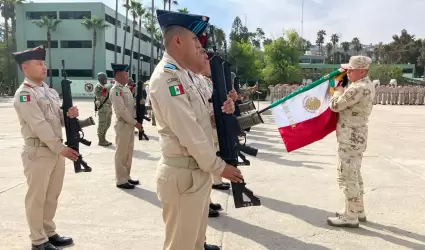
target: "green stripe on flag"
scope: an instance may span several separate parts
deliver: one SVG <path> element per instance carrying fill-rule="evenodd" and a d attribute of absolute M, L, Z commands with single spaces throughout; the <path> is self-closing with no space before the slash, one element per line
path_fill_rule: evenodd
<path fill-rule="evenodd" d="M 169 86 L 169 90 L 172 97 L 177 96 L 184 94 L 184 90 L 182 84 L 177 85 Z"/>
<path fill-rule="evenodd" d="M 293 92 L 286 96 L 272 103 L 268 108 L 273 108 L 294 97 L 315 87 L 321 84 L 326 81 L 330 80 L 330 86 L 334 88 L 334 81 L 331 80 L 342 72 L 338 71 L 340 70 L 336 70 L 324 76 L 310 84 L 303 87 L 294 92 Z"/>
<path fill-rule="evenodd" d="M 30 95 L 21 95 L 20 98 L 20 102 L 29 102 L 30 100 Z"/>

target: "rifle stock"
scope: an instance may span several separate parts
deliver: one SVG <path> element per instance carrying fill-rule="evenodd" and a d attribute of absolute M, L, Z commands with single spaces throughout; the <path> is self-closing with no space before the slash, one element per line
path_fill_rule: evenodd
<path fill-rule="evenodd" d="M 136 120 L 141 124 L 143 124 L 143 120 L 151 121 L 151 119 L 146 116 L 146 106 L 145 104 L 141 104 L 140 102 L 143 98 L 143 84 L 142 82 L 138 82 L 137 85 L 136 104 Z M 143 130 L 138 132 L 139 140 L 149 140 L 148 136 L 147 136 Z"/>
<path fill-rule="evenodd" d="M 66 139 L 65 145 L 73 149 L 79 153 L 79 157 L 74 163 L 74 169 L 75 173 L 84 172 L 91 172 L 92 170 L 84 160 L 79 150 L 79 144 L 82 143 L 83 145 L 90 146 L 92 142 L 87 140 L 84 137 L 84 133 L 82 130 L 83 127 L 94 125 L 95 123 L 92 117 L 90 117 L 84 120 L 80 120 L 76 118 L 70 118 L 67 116 L 67 112 L 73 105 L 71 88 L 70 84 L 73 82 L 67 79 L 64 63 L 64 60 L 62 60 L 63 74 L 64 79 L 61 82 L 63 101 L 62 108 L 63 112 L 65 129 L 66 133 Z"/>
<path fill-rule="evenodd" d="M 210 59 L 211 72 L 211 76 L 213 84 L 213 90 L 212 101 L 214 108 L 214 114 L 218 137 L 219 149 L 218 155 L 227 163 L 236 167 L 239 165 L 249 165 L 249 161 L 241 153 L 241 151 L 251 155 L 256 155 L 256 150 L 248 146 L 240 144 L 238 136 L 243 133 L 236 117 L 232 114 L 226 114 L 221 111 L 221 106 L 227 99 L 228 92 L 233 88 L 231 80 L 230 65 L 231 64 L 224 60 L 217 54 Z M 252 191 L 247 188 L 244 180 L 243 183 L 231 183 L 234 201 L 236 208 L 252 206 L 260 206 L 261 202 L 259 198 L 254 195 Z M 239 163 L 238 156 L 243 160 L 243 163 Z M 248 201 L 244 200 L 244 195 L 250 199 Z"/>

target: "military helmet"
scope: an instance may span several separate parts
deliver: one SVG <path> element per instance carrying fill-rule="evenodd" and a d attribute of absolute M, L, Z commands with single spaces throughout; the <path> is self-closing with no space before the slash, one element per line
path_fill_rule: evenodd
<path fill-rule="evenodd" d="M 107 77 L 106 73 L 102 72 L 100 72 L 97 74 L 97 78 L 100 79 L 107 79 Z"/>

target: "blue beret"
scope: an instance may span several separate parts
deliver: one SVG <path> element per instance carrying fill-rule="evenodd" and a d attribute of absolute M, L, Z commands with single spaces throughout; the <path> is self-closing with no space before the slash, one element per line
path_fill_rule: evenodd
<path fill-rule="evenodd" d="M 197 36 L 201 36 L 203 32 L 207 26 L 209 19 L 209 17 L 199 15 L 195 15 L 177 12 L 168 11 L 164 10 L 159 10 L 158 8 L 157 12 L 157 16 L 158 22 L 162 30 L 166 29 L 168 27 L 176 25 L 183 27 L 193 32 Z"/>
<path fill-rule="evenodd" d="M 46 51 L 44 46 L 42 45 L 35 48 L 19 52 L 12 53 L 17 64 L 20 65 L 26 61 L 31 60 L 40 60 L 45 61 Z"/>
<path fill-rule="evenodd" d="M 121 72 L 123 71 L 128 72 L 129 68 L 130 67 L 126 64 L 119 64 L 111 63 L 111 67 L 114 72 Z"/>

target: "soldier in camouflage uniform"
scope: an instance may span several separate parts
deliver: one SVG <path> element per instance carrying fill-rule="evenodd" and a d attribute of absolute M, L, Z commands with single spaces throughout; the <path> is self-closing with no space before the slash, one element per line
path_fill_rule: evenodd
<path fill-rule="evenodd" d="M 375 94 L 375 89 L 373 84 L 367 75 L 372 60 L 368 57 L 362 56 L 352 56 L 348 64 L 342 65 L 342 68 L 347 69 L 347 76 L 351 83 L 345 90 L 340 86 L 336 87 L 335 91 L 330 103 L 330 109 L 335 112 L 339 113 L 336 131 L 338 146 L 338 175 L 337 179 L 340 189 L 344 191 L 346 204 L 343 212 L 337 212 L 337 216 L 328 218 L 327 223 L 332 226 L 347 227 L 359 227 L 359 221 L 366 221 L 366 216 L 364 210 L 363 196 L 364 192 L 363 181 L 360 170 L 363 154 L 367 147 L 368 129 L 368 120 L 372 110 L 373 106 L 372 102 Z"/>
<path fill-rule="evenodd" d="M 107 76 L 104 72 L 99 72 L 97 76 L 98 78 L 98 82 L 95 88 L 95 96 L 96 100 L 95 104 L 97 108 L 98 112 L 98 130 L 97 130 L 99 141 L 98 146 L 109 146 L 113 144 L 106 140 L 106 134 L 111 124 L 112 114 L 112 105 L 109 96 L 111 86 L 106 87 L 107 81 Z"/>

